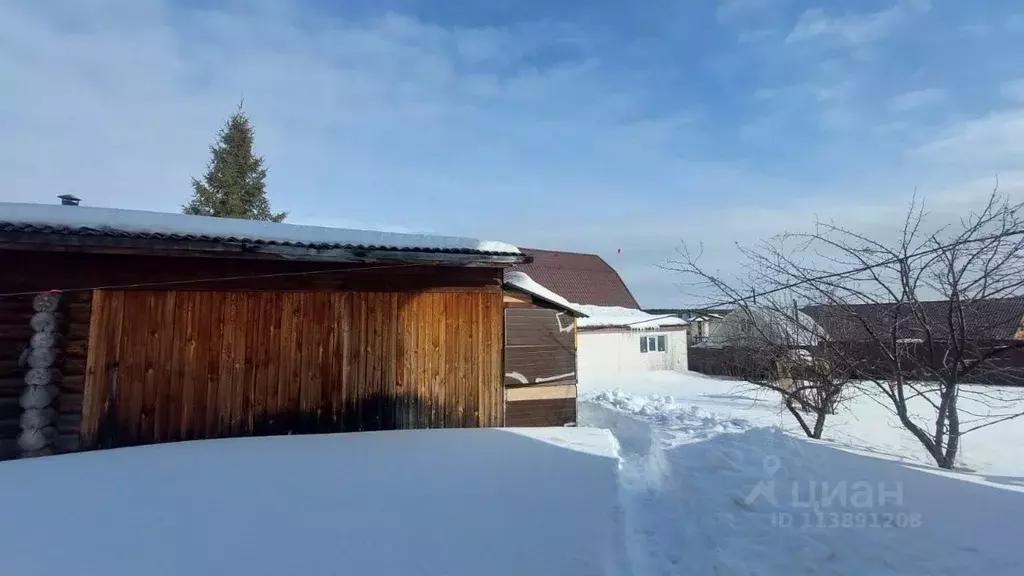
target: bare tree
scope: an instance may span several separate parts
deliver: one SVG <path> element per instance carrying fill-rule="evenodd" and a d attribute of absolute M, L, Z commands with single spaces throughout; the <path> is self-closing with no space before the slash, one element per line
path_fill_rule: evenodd
<path fill-rule="evenodd" d="M 1024 383 L 1019 366 L 1024 358 L 1024 341 L 1018 333 L 1024 304 L 1024 227 L 1021 206 L 994 191 L 985 203 L 956 224 L 929 231 L 926 213 L 918 202 L 912 203 L 897 240 L 886 243 L 831 222 L 817 222 L 812 233 L 782 235 L 743 252 L 746 258 L 744 288 L 755 285 L 768 294 L 784 293 L 807 304 L 804 309 L 821 329 L 819 344 L 827 349 L 832 370 L 865 380 L 941 468 L 954 467 L 964 434 L 1024 414 L 1019 394 L 983 384 L 1006 382 Z M 708 279 L 685 260 L 677 269 Z M 960 401 L 968 395 L 980 409 L 962 410 Z"/>
<path fill-rule="evenodd" d="M 811 318 L 798 309 L 795 300 L 786 300 L 787 293 L 770 291 L 773 284 L 765 284 L 765 264 L 761 259 L 771 252 L 747 251 L 748 276 L 734 284 L 702 268 L 699 262 L 700 254 L 693 254 L 685 246 L 679 252 L 682 259 L 671 262 L 669 268 L 696 277 L 704 287 L 736 306 L 724 319 L 707 345 L 718 351 L 717 356 L 730 365 L 730 371 L 758 388 L 778 394 L 785 409 L 791 414 L 808 437 L 821 439 L 828 415 L 835 413 L 849 379 L 841 364 L 830 357 L 826 334 Z M 758 298 L 757 292 L 767 293 Z"/>

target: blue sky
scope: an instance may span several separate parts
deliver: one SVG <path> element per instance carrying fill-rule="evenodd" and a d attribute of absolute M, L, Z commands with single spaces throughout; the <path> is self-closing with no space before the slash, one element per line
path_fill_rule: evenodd
<path fill-rule="evenodd" d="M 294 222 L 474 236 L 530 246 L 600 253 L 619 270 L 644 306 L 669 306 L 701 300 L 677 286 L 678 277 L 657 267 L 682 243 L 704 243 L 707 265 L 728 272 L 735 266 L 735 243 L 750 244 L 778 232 L 806 228 L 815 217 L 832 218 L 868 233 L 888 234 L 915 188 L 938 219 L 955 217 L 996 183 L 1009 195 L 1024 196 L 1024 24 L 1024 7 L 1018 2 L 895 0 L 804 2 L 793 0 L 656 0 L 633 4 L 608 0 L 521 1 L 369 0 L 326 2 L 224 0 L 220 3 L 116 0 L 35 2 L 16 0 L 0 4 L 0 200 L 50 202 L 57 193 L 74 192 L 93 205 L 175 211 L 188 198 L 190 176 L 202 174 L 212 136 L 242 95 L 257 130 L 257 147 L 268 162 L 270 201 Z"/>

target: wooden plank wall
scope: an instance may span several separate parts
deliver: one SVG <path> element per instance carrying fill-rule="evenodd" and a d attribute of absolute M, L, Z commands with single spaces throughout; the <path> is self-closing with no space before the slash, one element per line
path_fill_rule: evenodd
<path fill-rule="evenodd" d="M 576 423 L 576 330 L 574 318 L 566 312 L 536 302 L 529 296 L 516 292 L 506 292 L 503 299 L 505 310 L 505 349 L 504 353 L 505 425 L 513 427 L 526 426 L 561 426 Z"/>
<path fill-rule="evenodd" d="M 506 340 L 505 345 L 505 386 L 576 382 L 575 326 L 573 317 L 567 313 L 539 307 L 507 307 L 505 311 Z"/>
<path fill-rule="evenodd" d="M 511 401 L 506 403 L 506 425 L 512 427 L 539 427 L 562 426 L 576 422 L 577 416 L 576 397 L 570 398 Z"/>
<path fill-rule="evenodd" d="M 500 425 L 503 420 L 503 396 L 500 384 L 502 339 L 501 296 L 499 292 L 328 292 L 96 291 L 82 429 L 85 446 L 116 446 L 215 437 L 387 429 Z"/>

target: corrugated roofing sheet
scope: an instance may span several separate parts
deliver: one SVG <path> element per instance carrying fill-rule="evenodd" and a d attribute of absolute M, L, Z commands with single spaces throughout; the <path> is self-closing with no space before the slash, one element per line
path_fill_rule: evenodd
<path fill-rule="evenodd" d="M 40 233 L 184 241 L 225 242 L 318 249 L 360 249 L 494 255 L 520 255 L 519 250 L 511 244 L 456 237 L 341 229 L 190 215 L 76 206 L 0 203 L 0 232 Z"/>

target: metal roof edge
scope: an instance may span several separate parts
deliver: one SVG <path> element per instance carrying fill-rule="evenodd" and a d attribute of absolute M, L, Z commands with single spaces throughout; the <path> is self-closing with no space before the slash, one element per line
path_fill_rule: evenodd
<path fill-rule="evenodd" d="M 451 249 L 426 249 L 391 247 L 318 247 L 289 244 L 232 240 L 172 238 L 157 238 L 107 234 L 87 234 L 53 231 L 44 232 L 0 230 L 0 247 L 6 244 L 22 249 L 36 249 L 79 250 L 85 252 L 105 252 L 236 258 L 259 258 L 330 262 L 371 262 L 375 261 L 436 263 L 471 266 L 509 266 L 522 262 L 524 258 L 523 254 L 501 253 Z"/>

